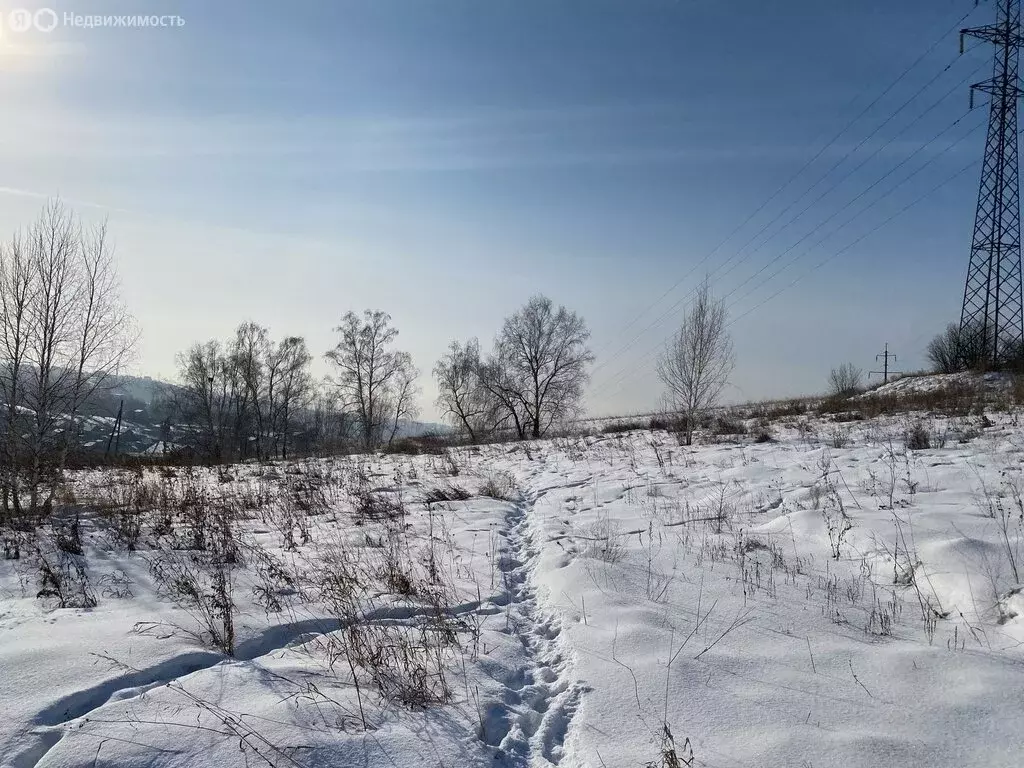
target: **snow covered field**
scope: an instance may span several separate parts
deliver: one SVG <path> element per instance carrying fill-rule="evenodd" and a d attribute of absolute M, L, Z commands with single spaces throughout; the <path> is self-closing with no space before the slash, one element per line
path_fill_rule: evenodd
<path fill-rule="evenodd" d="M 1018 592 L 1024 561 L 1024 435 L 1012 413 L 954 419 L 893 417 L 842 424 L 795 417 L 770 424 L 771 442 L 745 437 L 687 448 L 666 432 L 636 432 L 454 450 L 447 455 L 358 457 L 217 470 L 84 473 L 76 478 L 83 555 L 76 554 L 70 517 L 39 546 L 17 541 L 20 558 L 0 561 L 0 764 L 7 766 L 567 766 L 1018 766 L 1024 748 L 1024 595 Z M 213 648 L 213 639 L 234 647 L 233 658 Z"/>

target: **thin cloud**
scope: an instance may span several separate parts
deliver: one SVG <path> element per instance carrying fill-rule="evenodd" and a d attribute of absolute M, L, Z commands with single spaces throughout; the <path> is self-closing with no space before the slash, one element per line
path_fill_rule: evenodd
<path fill-rule="evenodd" d="M 127 209 L 86 200 L 64 196 L 59 193 L 46 193 L 37 191 L 5 186 L 0 186 L 0 194 L 43 200 L 58 199 L 75 206 L 93 208 L 104 211 L 131 214 L 137 214 L 138 212 Z"/>

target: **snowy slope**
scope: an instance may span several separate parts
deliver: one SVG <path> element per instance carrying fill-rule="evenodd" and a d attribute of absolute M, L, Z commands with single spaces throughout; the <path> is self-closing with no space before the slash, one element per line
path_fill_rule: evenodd
<path fill-rule="evenodd" d="M 1014 415 L 990 415 L 991 427 L 977 418 L 928 420 L 931 448 L 907 451 L 904 438 L 916 422 L 895 417 L 844 426 L 797 419 L 773 425 L 776 442 L 680 446 L 670 434 L 643 432 L 466 449 L 442 456 L 356 458 L 273 467 L 249 466 L 187 478 L 145 477 L 161 510 L 147 511 L 137 553 L 117 541 L 112 515 L 91 514 L 84 522 L 85 567 L 99 605 L 91 609 L 53 608 L 53 598 L 38 599 L 38 564 L 30 557 L 0 563 L 0 764 L 14 766 L 199 765 L 595 767 L 688 764 L 714 766 L 1017 766 L 1024 746 L 1024 597 L 1021 593 L 1024 439 Z M 148 563 L 162 556 L 156 529 L 168 510 L 184 532 L 181 498 L 188 486 L 214 506 L 230 504 L 245 555 L 232 573 L 238 642 L 234 659 L 201 642 L 202 624 L 166 596 Z M 448 703 L 416 706 L 374 687 L 368 672 L 346 663 L 357 639 L 347 621 L 414 641 L 435 653 L 450 693 Z M 342 617 L 323 588 L 356 561 L 367 568 L 358 612 Z M 78 499 L 108 504 L 126 478 L 88 472 L 77 479 Z M 382 519 L 359 512 L 369 487 L 402 510 Z M 414 587 L 405 594 L 379 565 L 393 548 Z M 318 502 L 291 504 L 316 478 Z M 421 639 L 443 631 L 458 636 L 453 645 Z M 445 593 L 443 621 L 436 613 L 435 589 Z M 270 561 L 288 576 L 266 580 Z M 426 658 L 422 680 L 440 673 Z M 271 581 L 280 611 L 265 600 Z"/>
<path fill-rule="evenodd" d="M 935 374 L 916 376 L 905 376 L 886 383 L 856 397 L 856 399 L 929 393 L 955 389 L 962 389 L 988 395 L 996 395 L 1004 393 L 1011 389 L 1017 377 L 1011 374 L 995 372 L 985 373 L 962 372 L 951 374 Z"/>

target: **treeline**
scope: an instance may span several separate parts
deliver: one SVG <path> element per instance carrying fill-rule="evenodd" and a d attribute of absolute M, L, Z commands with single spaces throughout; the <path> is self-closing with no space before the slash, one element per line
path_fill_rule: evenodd
<path fill-rule="evenodd" d="M 267 328 L 250 321 L 240 325 L 232 339 L 195 344 L 178 357 L 180 385 L 174 401 L 176 429 L 169 429 L 164 441 L 173 451 L 182 448 L 207 461 L 284 458 L 297 453 L 325 453 L 349 449 L 371 450 L 393 445 L 405 425 L 418 417 L 419 373 L 408 352 L 397 348 L 398 331 L 385 311 L 366 310 L 361 316 L 349 311 L 336 328 L 337 344 L 323 354 L 333 370 L 329 377 L 318 381 L 311 372 L 313 357 L 303 337 L 289 336 L 274 342 Z M 476 443 L 500 433 L 520 438 L 539 437 L 580 412 L 587 365 L 594 359 L 587 345 L 589 334 L 582 317 L 538 295 L 505 321 L 489 354 L 481 354 L 479 341 L 452 342 L 447 353 L 434 365 L 438 409 L 454 430 L 455 437 Z"/>
<path fill-rule="evenodd" d="M 290 432 L 314 395 L 315 387 L 309 368 L 312 357 L 303 338 L 290 336 L 273 343 L 267 329 L 253 322 L 246 322 L 239 326 L 233 339 L 225 343 L 214 340 L 194 345 L 178 357 L 182 388 L 176 392 L 177 418 L 187 427 L 190 447 L 204 457 L 219 461 L 241 458 L 288 457 Z M 171 435 L 164 434 L 164 443 Z"/>
<path fill-rule="evenodd" d="M 408 353 L 393 348 L 397 332 L 386 313 L 368 310 L 361 317 L 349 311 L 336 329 L 339 342 L 323 356 L 332 363 L 337 375 L 318 381 L 311 371 L 313 357 L 304 338 L 291 335 L 274 342 L 267 328 L 250 321 L 242 323 L 230 340 L 197 343 L 178 356 L 180 387 L 173 392 L 174 425 L 163 439 L 171 450 L 184 449 L 201 459 L 215 461 L 286 458 L 294 454 L 326 453 L 359 447 L 371 449 L 394 442 L 403 422 L 416 418 L 417 372 Z"/>
<path fill-rule="evenodd" d="M 399 333 L 386 312 L 368 309 L 361 314 L 348 311 L 335 329 L 336 341 L 331 350 L 313 351 L 302 336 L 273 337 L 268 329 L 252 321 L 243 322 L 229 339 L 194 344 L 177 356 L 179 382 L 157 410 L 163 420 L 160 443 L 166 451 L 202 461 L 262 460 L 393 446 L 419 414 L 420 372 L 398 342 Z M 60 202 L 48 203 L 39 219 L 0 248 L 0 391 L 3 424 L 0 436 L 0 507 L 4 519 L 47 514 L 53 503 L 70 455 L 83 441 L 86 404 L 114 385 L 136 343 L 135 327 L 121 300 L 115 264 L 104 225 L 89 228 Z M 590 334 L 583 317 L 539 294 L 504 320 L 488 350 L 476 339 L 453 341 L 432 368 L 437 392 L 436 406 L 452 431 L 445 437 L 470 443 L 499 438 L 538 439 L 579 416 L 593 354 L 589 346 Z M 666 407 L 683 414 L 689 424 L 717 398 L 733 365 L 723 306 L 704 284 L 692 310 L 659 359 L 658 373 L 667 388 Z M 318 380 L 312 362 L 320 356 L 330 364 L 330 375 Z"/>
<path fill-rule="evenodd" d="M 49 202 L 37 220 L 0 246 L 0 471 L 0 525 L 37 520 L 50 513 L 69 454 L 77 445 L 82 407 L 94 393 L 109 383 L 131 353 L 136 337 L 133 321 L 121 303 L 115 266 L 104 223 L 90 228 L 60 202 Z"/>

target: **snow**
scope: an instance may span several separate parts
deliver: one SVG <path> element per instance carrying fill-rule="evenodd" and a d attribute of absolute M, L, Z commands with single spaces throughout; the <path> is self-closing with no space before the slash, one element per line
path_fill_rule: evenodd
<path fill-rule="evenodd" d="M 903 440 L 918 420 L 893 416 L 844 425 L 800 417 L 772 424 L 773 442 L 734 441 L 683 447 L 669 433 L 645 431 L 462 449 L 447 455 L 357 457 L 202 471 L 197 480 L 208 499 L 239 500 L 237 530 L 249 553 L 233 575 L 238 645 L 232 659 L 202 643 L 200 624 L 160 590 L 148 563 L 156 556 L 147 531 L 137 552 L 126 552 L 99 513 L 83 518 L 84 557 L 98 604 L 90 609 L 57 608 L 36 596 L 39 572 L 31 557 L 0 562 L 0 764 L 7 766 L 496 766 L 508 768 L 660 765 L 666 749 L 701 766 L 1017 766 L 1024 746 L 1024 594 L 1012 567 L 1024 568 L 1021 497 L 1024 442 L 1016 414 L 991 414 L 986 419 L 922 417 L 933 447 L 907 451 Z M 409 572 L 426 584 L 431 562 L 448 590 L 448 614 L 458 627 L 459 644 L 443 658 L 451 701 L 417 708 L 383 696 L 363 679 L 359 697 L 339 650 L 349 641 L 345 623 L 316 589 L 340 550 L 374 564 L 392 536 L 401 541 Z M 364 625 L 415 633 L 432 615 L 425 594 L 394 595 L 383 579 L 368 585 L 359 619 Z M 406 507 L 400 524 L 358 518 L 356 500 L 361 481 Z M 277 590 L 280 612 L 259 604 L 258 549 L 294 576 L 294 588 Z M 325 502 L 295 528 L 281 516 L 290 494 L 315 477 L 323 483 Z M 78 501 L 100 498 L 128 476 L 89 471 L 74 478 Z M 425 504 L 428 493 L 465 490 L 469 498 Z M 186 480 L 147 472 L 145 481 L 169 489 Z M 484 497 L 485 485 L 507 490 L 507 498 Z"/>
<path fill-rule="evenodd" d="M 963 372 L 951 374 L 937 374 L 900 377 L 860 395 L 861 399 L 876 396 L 898 396 L 910 394 L 920 394 L 960 388 L 970 391 L 997 394 L 1004 392 L 1012 387 L 1016 377 L 1011 374 L 995 372 L 984 373 Z"/>
<path fill-rule="evenodd" d="M 152 446 L 141 452 L 141 455 L 162 455 L 166 453 L 180 449 L 182 446 L 174 443 L 163 441 L 157 441 Z"/>

